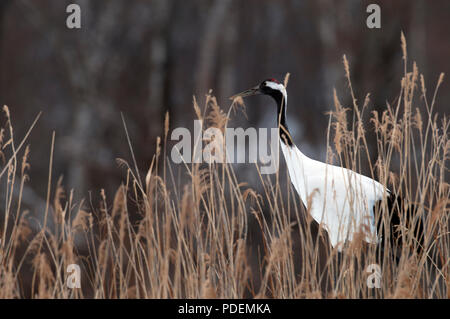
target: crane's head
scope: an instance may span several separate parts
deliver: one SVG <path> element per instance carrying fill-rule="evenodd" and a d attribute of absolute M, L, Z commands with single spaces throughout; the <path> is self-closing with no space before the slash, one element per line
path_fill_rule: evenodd
<path fill-rule="evenodd" d="M 272 96 L 277 102 L 281 103 L 282 100 L 287 101 L 287 94 L 284 85 L 275 79 L 271 78 L 263 81 L 258 85 L 254 87 L 242 92 L 232 96 L 230 99 L 233 100 L 239 97 L 243 98 L 244 97 L 262 94 Z"/>

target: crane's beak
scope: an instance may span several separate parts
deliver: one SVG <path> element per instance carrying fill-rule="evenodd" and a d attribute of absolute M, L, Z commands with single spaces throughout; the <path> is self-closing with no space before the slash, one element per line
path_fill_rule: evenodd
<path fill-rule="evenodd" d="M 256 95 L 261 94 L 260 90 L 259 89 L 259 85 L 252 88 L 237 94 L 230 97 L 230 100 L 233 100 L 239 97 L 243 98 L 244 97 Z"/>

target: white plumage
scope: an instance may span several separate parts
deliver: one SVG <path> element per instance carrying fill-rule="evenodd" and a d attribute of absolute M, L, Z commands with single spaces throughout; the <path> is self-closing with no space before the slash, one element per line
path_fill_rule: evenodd
<path fill-rule="evenodd" d="M 313 218 L 327 230 L 332 246 L 341 249 L 344 242 L 353 239 L 354 232 L 363 232 L 365 241 L 372 243 L 378 243 L 374 211 L 375 203 L 382 199 L 387 189 L 378 182 L 348 169 L 316 161 L 304 155 L 295 145 L 290 146 L 281 141 L 281 146 L 286 162 L 291 181 L 299 196 Z M 307 206 L 309 198 L 310 207 Z"/>
<path fill-rule="evenodd" d="M 299 196 L 313 218 L 327 230 L 331 244 L 340 250 L 345 242 L 353 239 L 355 233 L 362 232 L 364 240 L 369 243 L 377 243 L 378 239 L 374 211 L 375 203 L 391 192 L 386 187 L 374 180 L 348 169 L 321 162 L 310 158 L 303 154 L 295 145 L 289 133 L 286 121 L 287 94 L 284 86 L 274 79 L 267 79 L 257 86 L 234 96 L 232 98 L 263 94 L 271 96 L 275 99 L 278 107 L 278 117 L 280 133 L 281 148 L 286 161 L 289 175 L 292 183 Z"/>

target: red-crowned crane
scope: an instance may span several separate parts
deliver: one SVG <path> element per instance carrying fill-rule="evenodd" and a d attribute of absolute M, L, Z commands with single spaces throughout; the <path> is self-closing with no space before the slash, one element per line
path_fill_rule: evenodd
<path fill-rule="evenodd" d="M 305 206 L 310 198 L 310 207 L 307 207 L 313 218 L 326 229 L 332 246 L 341 250 L 344 243 L 353 239 L 356 232 L 362 233 L 366 242 L 374 244 L 378 243 L 381 236 L 377 232 L 377 220 L 375 216 L 375 207 L 386 197 L 387 203 L 390 210 L 396 207 L 397 213 L 392 215 L 389 226 L 391 239 L 399 240 L 399 231 L 396 226 L 400 224 L 399 212 L 403 211 L 400 200 L 393 195 L 389 189 L 373 179 L 342 167 L 321 162 L 308 157 L 295 145 L 289 131 L 286 120 L 287 94 L 285 86 L 275 79 L 267 79 L 257 86 L 233 96 L 229 99 L 241 98 L 260 94 L 271 96 L 277 104 L 278 114 L 279 137 L 281 142 L 281 147 L 287 166 L 290 179 Z"/>

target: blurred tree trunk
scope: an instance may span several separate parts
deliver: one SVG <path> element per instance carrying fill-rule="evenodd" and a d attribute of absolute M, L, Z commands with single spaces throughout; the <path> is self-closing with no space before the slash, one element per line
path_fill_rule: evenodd
<path fill-rule="evenodd" d="M 318 10 L 318 24 L 320 40 L 322 48 L 322 60 L 321 64 L 322 82 L 322 91 L 328 108 L 333 107 L 333 88 L 335 87 L 341 73 L 341 54 L 336 50 L 339 46 L 337 42 L 337 31 L 339 27 L 336 20 L 336 12 L 339 8 L 339 4 L 331 0 L 320 0 L 317 2 Z"/>
<path fill-rule="evenodd" d="M 220 33 L 223 22 L 232 0 L 215 0 L 209 11 L 204 29 L 205 33 L 202 38 L 199 53 L 196 84 L 196 91 L 201 96 L 207 93 L 207 92 L 212 86 L 213 73 L 216 60 L 218 43 L 221 38 Z"/>
<path fill-rule="evenodd" d="M 409 34 L 406 34 L 408 41 L 406 42 L 410 45 L 411 49 L 408 53 L 412 54 L 412 60 L 416 61 L 419 68 L 423 73 L 427 69 L 426 60 L 426 27 L 425 23 L 426 11 L 427 7 L 423 0 L 415 0 L 412 5 L 412 10 L 410 24 L 411 25 Z"/>
<path fill-rule="evenodd" d="M 223 40 L 221 50 L 221 59 L 219 79 L 219 89 L 218 94 L 222 99 L 224 101 L 228 101 L 227 97 L 231 96 L 235 90 L 236 75 L 235 71 L 236 65 L 235 66 L 236 56 L 237 34 L 237 25 L 236 21 L 237 17 L 236 13 L 233 10 L 230 14 L 229 20 L 227 18 L 227 23 L 224 25 L 223 34 L 224 39 Z"/>
<path fill-rule="evenodd" d="M 152 2 L 152 11 L 155 18 L 152 22 L 152 35 L 150 53 L 150 75 L 148 87 L 149 91 L 149 105 L 146 109 L 148 114 L 148 119 L 155 119 L 152 123 L 152 125 L 148 125 L 148 136 L 152 138 L 161 135 L 164 116 L 165 111 L 168 107 L 166 99 L 166 93 L 169 74 L 168 75 L 169 53 L 169 32 L 171 25 L 171 13 L 173 9 L 173 2 L 168 0 L 157 0 Z"/>
<path fill-rule="evenodd" d="M 3 50 L 3 42 L 4 24 L 4 20 L 5 14 L 11 2 L 10 0 L 2 0 L 0 3 L 0 66 L 3 59 L 2 60 Z M 3 96 L 3 79 L 0 78 L 0 96 L 4 97 Z"/>
<path fill-rule="evenodd" d="M 69 150 L 68 180 L 70 187 L 76 189 L 78 195 L 85 196 L 88 186 L 88 168 L 97 161 L 95 154 L 106 154 L 99 148 L 107 148 L 107 145 L 96 143 L 96 136 L 101 136 L 113 118 L 110 97 L 103 94 L 98 90 L 107 81 L 115 80 L 110 71 L 120 69 L 119 61 L 116 59 L 117 55 L 109 46 L 114 36 L 115 23 L 116 19 L 124 9 L 122 1 L 111 1 L 107 6 L 98 8 L 94 2 L 88 2 L 84 4 L 84 8 L 89 8 L 92 15 L 90 21 L 85 21 L 84 24 L 90 23 L 90 29 L 96 30 L 88 34 L 82 33 L 77 37 L 79 53 L 81 57 L 81 63 L 75 65 L 72 61 L 76 61 L 67 49 L 65 62 L 69 72 L 71 86 L 74 90 L 74 95 L 78 97 L 74 110 L 72 127 L 72 131 L 69 138 L 70 143 Z M 108 71 L 108 77 L 103 75 Z"/>

